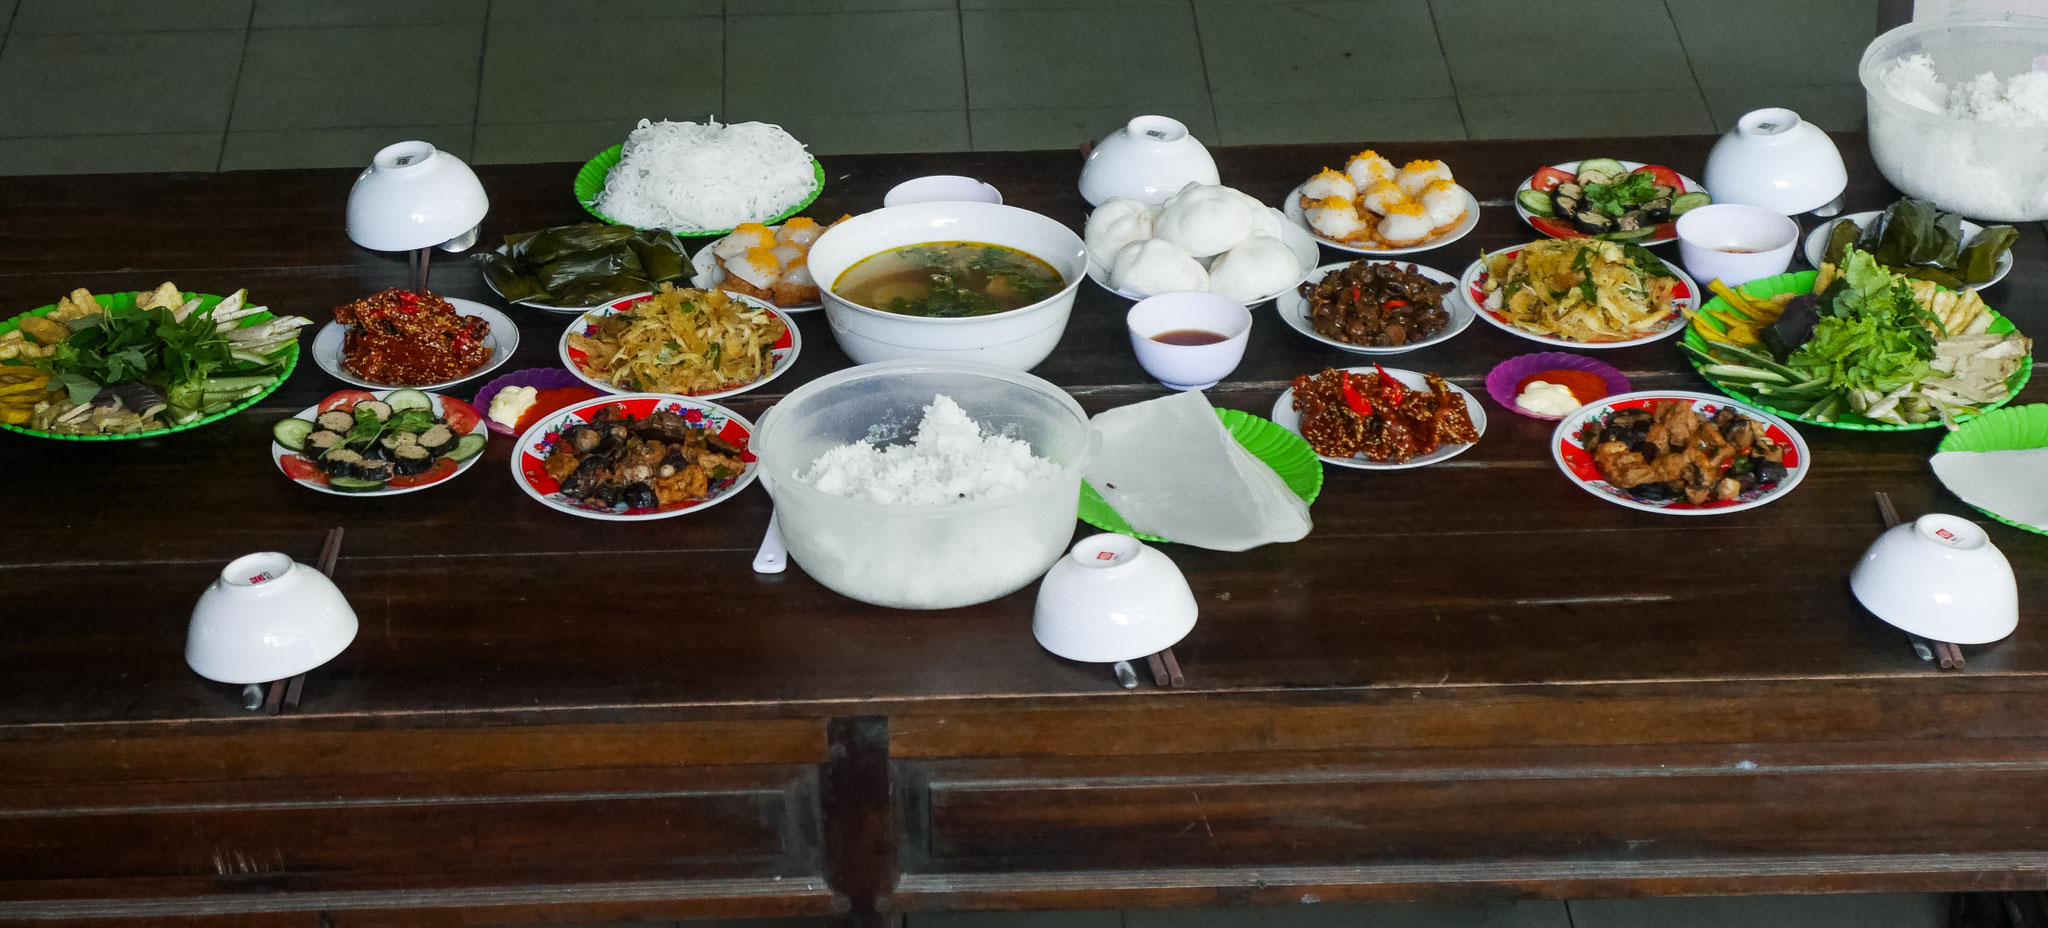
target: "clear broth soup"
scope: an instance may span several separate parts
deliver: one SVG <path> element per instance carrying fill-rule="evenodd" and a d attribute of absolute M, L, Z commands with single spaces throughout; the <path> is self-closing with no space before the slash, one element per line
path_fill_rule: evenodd
<path fill-rule="evenodd" d="M 979 242 L 947 241 L 903 246 L 861 259 L 841 274 L 831 288 L 842 299 L 862 306 L 896 314 L 932 317 L 968 317 L 995 314 L 1034 304 L 1060 291 L 1066 282 L 1048 262 L 1015 248 Z"/>

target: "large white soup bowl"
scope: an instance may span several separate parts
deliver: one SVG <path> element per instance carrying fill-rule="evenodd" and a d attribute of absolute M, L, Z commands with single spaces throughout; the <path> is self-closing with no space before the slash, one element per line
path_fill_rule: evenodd
<path fill-rule="evenodd" d="M 838 222 L 815 241 L 807 262 L 822 291 L 822 300 L 834 337 L 855 364 L 907 359 L 975 361 L 1028 371 L 1050 354 L 1062 335 L 1086 269 L 1086 248 L 1080 236 L 1063 224 L 1028 210 L 997 204 L 955 201 L 918 203 L 889 207 Z M 884 312 L 847 301 L 836 293 L 836 282 L 847 269 L 863 259 L 901 246 L 950 241 L 978 242 L 1015 248 L 1046 261 L 1060 274 L 1065 286 L 1054 295 L 1026 307 L 983 316 L 955 318 L 918 317 Z"/>

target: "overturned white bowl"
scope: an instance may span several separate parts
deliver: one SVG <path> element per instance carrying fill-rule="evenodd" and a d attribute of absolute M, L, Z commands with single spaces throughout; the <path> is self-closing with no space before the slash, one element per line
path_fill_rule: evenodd
<path fill-rule="evenodd" d="M 1199 608 L 1184 575 L 1166 555 L 1130 536 L 1105 532 L 1081 540 L 1045 574 L 1034 608 L 1033 632 L 1040 645 L 1058 656 L 1081 662 L 1112 662 L 1139 658 L 1162 651 L 1184 638 L 1195 625 Z"/>
<path fill-rule="evenodd" d="M 1860 602 L 1881 620 L 1924 638 L 1960 644 L 1984 644 L 2004 638 L 2017 627 L 2017 586 L 2010 564 L 1978 525 L 1953 515 L 1931 514 L 1887 530 L 1868 549 L 1852 571 L 1851 588 Z"/>
<path fill-rule="evenodd" d="M 205 678 L 233 684 L 261 683 L 288 678 L 322 665 L 345 649 L 359 631 L 357 617 L 337 587 L 326 575 L 279 552 L 249 554 L 232 561 L 201 595 L 191 615 L 185 654 L 189 667 Z"/>
<path fill-rule="evenodd" d="M 1034 212 L 1000 204 L 955 201 L 918 203 L 884 208 L 836 223 L 815 241 L 807 261 L 821 289 L 828 322 L 841 348 L 857 364 L 906 359 L 977 361 L 1022 370 L 1032 368 L 1050 354 L 1062 335 L 1088 264 L 1082 238 L 1065 225 Z M 891 314 L 847 301 L 834 292 L 839 276 L 862 259 L 902 246 L 951 241 L 979 242 L 1015 248 L 1048 262 L 1060 275 L 1065 286 L 1051 297 L 1018 309 L 978 317 L 938 318 Z"/>

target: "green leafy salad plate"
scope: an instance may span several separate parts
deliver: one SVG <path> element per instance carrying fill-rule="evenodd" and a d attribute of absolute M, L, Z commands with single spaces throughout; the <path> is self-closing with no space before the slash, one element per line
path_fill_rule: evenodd
<path fill-rule="evenodd" d="M 579 203 L 593 216 L 608 224 L 623 224 L 601 212 L 595 204 L 604 190 L 609 173 L 622 159 L 624 142 L 612 146 L 589 160 L 578 171 L 574 180 L 574 192 Z M 764 217 L 758 220 L 761 224 L 774 225 L 783 222 L 810 206 L 824 190 L 825 176 L 822 165 L 812 158 L 815 182 L 809 193 L 797 203 L 770 217 Z M 734 232 L 733 228 L 711 229 L 694 229 L 672 228 L 667 230 L 675 235 L 687 237 L 706 236 L 722 236 Z"/>
<path fill-rule="evenodd" d="M 1819 386 L 1819 379 L 1794 382 L 1806 374 L 1778 364 L 1765 347 L 1746 351 L 1706 337 L 1700 326 L 1722 326 L 1719 318 L 1735 310 L 1722 296 L 1711 299 L 1687 328 L 1681 344 L 1694 368 L 1720 392 L 1798 422 L 1833 428 L 1867 431 L 1907 431 L 1944 426 L 1943 410 L 1921 411 L 1922 421 L 1888 421 L 1866 416 L 1841 398 L 1841 381 L 1852 379 L 1880 381 L 1886 377 L 1905 380 L 1863 351 L 1846 356 L 1824 375 L 1831 383 Z M 2019 394 L 2031 377 L 2033 356 L 2029 349 L 2005 379 L 2003 397 L 1973 405 L 1956 404 L 1946 418 L 1955 423 L 1967 422 L 2006 405 Z M 1783 294 L 1810 294 L 1819 272 L 1809 270 L 1768 277 L 1743 284 L 1740 289 L 1746 298 L 1763 300 Z M 2012 321 L 1985 307 L 1988 322 L 1977 335 L 1959 337 L 1988 339 L 2016 332 Z M 1896 389 L 1909 395 L 1930 388 L 1941 389 L 1945 378 L 1937 371 Z M 1853 332 L 1841 340 L 1846 347 L 1880 343 L 1879 333 Z M 1939 346 L 1949 335 L 1931 338 Z"/>
<path fill-rule="evenodd" d="M 282 385 L 295 368 L 300 354 L 295 329 L 307 320 L 285 316 L 281 326 L 276 315 L 264 309 L 234 317 L 232 330 L 249 333 L 243 337 L 212 338 L 205 323 L 225 299 L 220 295 L 180 292 L 183 301 L 199 300 L 199 306 L 183 320 L 174 321 L 168 308 L 135 311 L 142 291 L 92 294 L 113 324 L 93 324 L 77 329 L 64 346 L 91 332 L 90 345 L 72 347 L 51 360 L 58 376 L 51 381 L 53 389 L 70 388 L 70 402 L 86 404 L 101 389 L 84 370 L 120 381 L 115 386 L 153 392 L 168 403 L 159 415 L 169 425 L 123 432 L 71 433 L 0 422 L 0 430 L 51 439 L 78 441 L 110 441 L 144 439 L 181 432 L 222 420 L 255 405 Z M 50 304 L 0 322 L 0 339 L 20 328 L 24 319 L 51 315 L 62 304 Z M 18 358 L 1 364 L 22 364 Z"/>
<path fill-rule="evenodd" d="M 1321 461 L 1306 441 L 1272 421 L 1238 410 L 1218 408 L 1214 410 L 1238 444 L 1272 468 L 1289 488 L 1306 503 L 1313 503 L 1319 494 L 1324 475 Z M 1085 480 L 1081 484 L 1078 516 L 1082 521 L 1106 531 L 1129 535 L 1151 542 L 1172 542 L 1165 538 L 1138 532 Z"/>

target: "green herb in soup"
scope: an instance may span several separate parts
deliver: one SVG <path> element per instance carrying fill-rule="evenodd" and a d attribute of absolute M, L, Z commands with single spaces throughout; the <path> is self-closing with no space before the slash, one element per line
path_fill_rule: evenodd
<path fill-rule="evenodd" d="M 1048 262 L 1016 249 L 985 243 L 957 241 L 925 243 L 901 247 L 862 259 L 843 272 L 833 286 L 834 293 L 851 303 L 896 314 L 932 317 L 967 317 L 993 314 L 1027 306 L 1051 296 L 1065 285 L 1060 275 Z"/>

